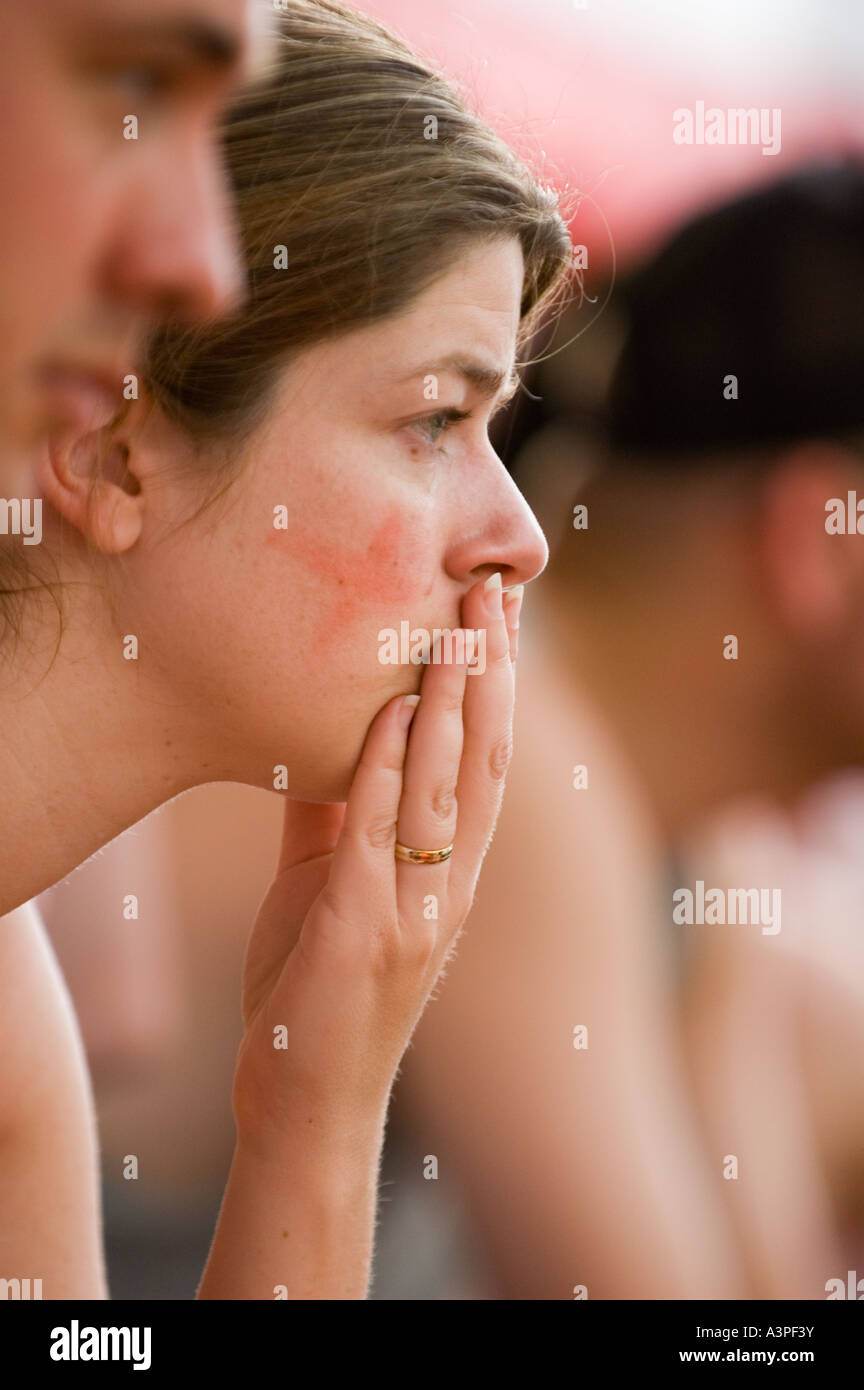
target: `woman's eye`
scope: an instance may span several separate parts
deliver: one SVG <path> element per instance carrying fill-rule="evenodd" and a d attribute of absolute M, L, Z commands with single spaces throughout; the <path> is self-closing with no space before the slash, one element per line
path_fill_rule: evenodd
<path fill-rule="evenodd" d="M 470 412 L 459 411 L 453 408 L 448 408 L 434 413 L 415 422 L 414 426 L 430 444 L 436 444 L 440 438 L 452 424 L 460 422 L 470 417 Z"/>

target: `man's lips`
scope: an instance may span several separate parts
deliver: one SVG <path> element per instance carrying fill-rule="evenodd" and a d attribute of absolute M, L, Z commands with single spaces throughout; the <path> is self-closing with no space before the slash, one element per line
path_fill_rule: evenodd
<path fill-rule="evenodd" d="M 111 421 L 121 405 L 123 376 L 121 372 L 77 364 L 49 363 L 40 371 L 40 383 L 46 398 L 53 426 L 69 426 L 85 432 L 102 427 Z"/>

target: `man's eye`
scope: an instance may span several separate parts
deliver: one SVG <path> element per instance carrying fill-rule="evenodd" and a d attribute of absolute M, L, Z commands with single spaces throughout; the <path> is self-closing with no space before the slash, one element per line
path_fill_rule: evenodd
<path fill-rule="evenodd" d="M 124 100 L 129 98 L 146 101 L 161 97 L 170 91 L 175 81 L 175 74 L 168 68 L 154 63 L 131 62 L 127 63 L 101 67 L 96 75 L 106 88 L 123 95 Z"/>
<path fill-rule="evenodd" d="M 163 69 L 153 66 L 142 65 L 137 67 L 131 67 L 122 74 L 123 85 L 146 97 L 150 98 L 162 95 L 172 87 L 173 74 Z"/>
<path fill-rule="evenodd" d="M 460 422 L 469 418 L 471 412 L 460 411 L 454 408 L 447 408 L 425 417 L 415 422 L 414 426 L 429 443 L 436 444 L 440 438 L 452 424 Z"/>

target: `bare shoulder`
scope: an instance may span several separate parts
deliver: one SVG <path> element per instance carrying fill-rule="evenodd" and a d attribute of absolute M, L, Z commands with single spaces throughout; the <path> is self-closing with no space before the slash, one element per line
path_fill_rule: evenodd
<path fill-rule="evenodd" d="M 85 1066 L 78 1028 L 70 997 L 36 905 L 29 903 L 0 918 L 0 1055 L 4 1059 L 0 1074 L 0 1132 L 5 1138 L 19 1127 L 23 1119 L 38 1119 L 59 1089 L 68 1083 L 70 1069 L 79 1070 Z"/>

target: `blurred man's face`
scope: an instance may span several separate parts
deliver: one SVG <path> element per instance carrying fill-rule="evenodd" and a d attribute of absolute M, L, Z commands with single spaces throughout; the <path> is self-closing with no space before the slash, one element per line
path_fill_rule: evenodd
<path fill-rule="evenodd" d="M 240 73 L 247 45 L 245 0 L 0 0 L 0 171 L 3 205 L 0 221 L 0 493 L 8 489 L 21 451 L 48 431 L 106 419 L 121 400 L 124 377 L 135 371 L 137 345 L 147 324 L 168 314 L 200 319 L 222 313 L 239 297 L 241 278 L 219 158 L 216 119 Z"/>

